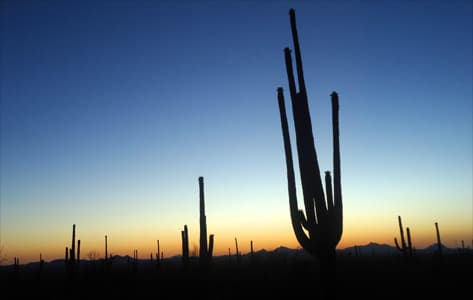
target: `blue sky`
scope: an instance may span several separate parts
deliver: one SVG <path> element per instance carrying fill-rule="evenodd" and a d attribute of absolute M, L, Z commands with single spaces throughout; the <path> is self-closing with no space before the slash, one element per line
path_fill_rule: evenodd
<path fill-rule="evenodd" d="M 91 241 L 111 232 L 126 232 L 122 240 L 151 240 L 169 234 L 169 244 L 179 243 L 179 229 L 186 223 L 197 232 L 198 206 L 198 176 L 205 176 L 209 233 L 215 231 L 232 242 L 234 235 L 251 237 L 250 231 L 283 244 L 291 234 L 283 146 L 275 88 L 280 87 L 288 91 L 283 49 L 292 46 L 288 9 L 295 7 L 316 145 L 322 170 L 332 169 L 329 94 L 335 90 L 340 94 L 340 124 L 345 223 L 343 244 L 379 239 L 392 243 L 399 214 L 418 231 L 419 240 L 428 245 L 435 220 L 449 232 L 452 247 L 461 239 L 469 240 L 473 237 L 472 174 L 472 4 L 468 1 L 204 1 L 3 1 L 0 5 L 1 186 L 0 242 L 10 254 L 35 242 L 35 250 L 52 243 L 59 254 L 69 239 L 70 224 L 77 223 Z M 223 253 L 229 246 L 220 244 Z"/>

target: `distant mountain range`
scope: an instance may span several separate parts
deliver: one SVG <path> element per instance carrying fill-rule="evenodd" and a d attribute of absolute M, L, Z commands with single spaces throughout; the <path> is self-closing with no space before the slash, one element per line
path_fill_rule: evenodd
<path fill-rule="evenodd" d="M 365 245 L 355 246 L 349 247 L 342 249 L 338 249 L 337 252 L 341 255 L 356 255 L 356 251 L 358 251 L 358 254 L 362 256 L 371 255 L 391 255 L 402 254 L 395 246 L 393 246 L 386 244 L 380 244 L 372 242 Z M 435 243 L 425 248 L 419 249 L 413 249 L 414 255 L 432 255 L 438 252 L 438 245 Z M 462 249 L 458 248 L 449 248 L 443 245 L 442 246 L 442 254 L 446 255 L 457 254 L 461 253 Z M 471 251 L 468 247 L 465 251 Z"/>
<path fill-rule="evenodd" d="M 270 260 L 299 260 L 312 259 L 311 255 L 301 248 L 297 249 L 288 248 L 283 246 L 270 250 L 262 249 L 253 253 L 253 259 L 249 253 L 241 254 L 239 258 L 242 263 L 248 262 L 252 259 L 262 262 Z M 342 256 L 386 256 L 401 255 L 401 252 L 394 246 L 386 244 L 380 244 L 373 242 L 364 245 L 354 246 L 341 249 L 337 249 L 337 255 Z M 414 249 L 415 256 L 423 256 L 433 255 L 439 250 L 436 243 L 422 249 Z M 469 247 L 464 250 L 460 248 L 448 248 L 442 244 L 442 255 L 451 255 L 460 254 L 464 251 L 473 255 L 473 251 Z M 123 256 L 116 255 L 112 259 L 113 266 L 126 265 L 133 263 L 133 258 L 127 255 Z M 230 256 L 226 255 L 214 256 L 212 260 L 216 263 L 221 263 L 236 262 L 237 257 L 233 254 Z M 183 262 L 180 255 L 166 258 L 162 261 L 167 264 L 177 264 Z M 45 263 L 49 266 L 47 267 L 60 266 L 64 266 L 64 259 L 56 259 Z M 86 265 L 98 264 L 103 263 L 103 259 L 99 259 L 95 261 L 90 261 L 85 259 L 81 259 L 81 264 Z M 149 265 L 150 258 L 138 259 L 138 265 Z M 39 262 L 34 262 L 22 265 L 29 267 L 36 268 L 39 266 Z M 198 261 L 198 257 L 192 257 L 191 260 Z M 0 269 L 11 266 L 3 265 Z"/>

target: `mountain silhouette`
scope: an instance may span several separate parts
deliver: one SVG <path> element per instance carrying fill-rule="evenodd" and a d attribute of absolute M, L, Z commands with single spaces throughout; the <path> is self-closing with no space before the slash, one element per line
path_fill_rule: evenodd
<path fill-rule="evenodd" d="M 356 245 L 336 250 L 338 255 L 344 256 L 349 255 L 356 255 L 357 250 L 360 256 L 385 256 L 402 255 L 394 245 L 376 243 L 375 241 L 364 245 Z M 277 259 L 288 259 L 299 260 L 311 259 L 311 257 L 303 248 L 295 249 L 284 246 L 280 246 L 272 250 L 261 249 L 254 252 L 253 258 L 258 260 Z M 436 242 L 424 248 L 420 248 L 415 250 L 416 255 L 421 256 L 433 255 L 437 253 L 438 247 Z M 121 256 L 117 255 L 112 257 L 112 262 L 114 266 L 123 266 L 132 263 L 133 258 L 128 255 Z M 64 259 L 54 259 L 46 263 L 49 269 L 57 268 L 64 269 Z M 162 263 L 173 264 L 180 264 L 182 261 L 182 255 L 175 255 L 175 256 L 164 258 Z M 461 248 L 452 248 L 442 245 L 442 250 L 444 255 L 451 255 L 460 254 Z M 215 263 L 225 263 L 229 261 L 229 254 L 213 256 Z M 93 260 L 82 259 L 81 264 L 85 266 L 93 264 L 103 264 L 104 258 Z M 137 260 L 137 264 L 144 266 L 150 264 L 149 258 L 142 258 Z M 38 268 L 39 262 L 29 262 L 31 263 L 21 264 L 22 267 Z M 248 262 L 251 258 L 249 253 L 245 253 L 241 255 L 242 257 L 242 262 Z M 0 266 L 0 270 L 13 268 L 13 264 Z M 230 259 L 234 259 L 236 255 L 232 254 Z M 466 251 L 472 251 L 468 247 Z"/>

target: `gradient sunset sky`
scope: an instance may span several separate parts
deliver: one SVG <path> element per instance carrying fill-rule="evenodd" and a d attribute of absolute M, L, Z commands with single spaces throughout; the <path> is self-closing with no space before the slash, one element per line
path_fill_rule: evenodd
<path fill-rule="evenodd" d="M 136 248 L 141 258 L 147 258 L 159 239 L 165 256 L 180 254 L 182 225 L 188 224 L 191 250 L 199 244 L 198 176 L 204 176 L 208 233 L 215 233 L 215 255 L 226 254 L 237 236 L 242 253 L 248 252 L 251 239 L 256 248 L 297 247 L 290 220 L 284 152 L 276 89 L 284 87 L 295 156 L 295 143 L 283 49 L 293 47 L 288 10 L 295 8 L 315 140 L 322 171 L 332 169 L 330 92 L 340 93 L 340 129 L 344 230 L 339 248 L 375 242 L 393 244 L 393 238 L 399 236 L 397 216 L 401 214 L 405 226 L 410 226 L 414 246 L 420 249 L 435 242 L 434 222 L 438 221 L 444 245 L 459 248 L 463 239 L 470 248 L 473 237 L 472 152 L 472 42 L 472 1 L 76 1 L 4 1 L 0 3 L 0 83 L 1 109 L 0 246 L 11 264 L 15 255 L 23 262 L 37 260 L 40 252 L 46 260 L 63 257 L 64 247 L 70 246 L 72 223 L 77 224 L 77 237 L 81 239 L 83 258 L 92 250 L 103 256 L 103 235 L 109 235 L 109 253 L 131 255 Z"/>

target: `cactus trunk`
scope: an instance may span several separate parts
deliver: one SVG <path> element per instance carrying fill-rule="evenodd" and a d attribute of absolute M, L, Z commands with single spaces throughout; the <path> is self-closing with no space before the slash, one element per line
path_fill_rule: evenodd
<path fill-rule="evenodd" d="M 200 224 L 200 237 L 199 260 L 200 264 L 206 264 L 210 262 L 212 257 L 214 238 L 214 234 L 210 235 L 209 240 L 209 246 L 207 243 L 207 228 L 205 210 L 204 186 L 204 179 L 202 176 L 198 178 L 199 183 L 199 187 L 200 219 L 199 218 Z"/>

